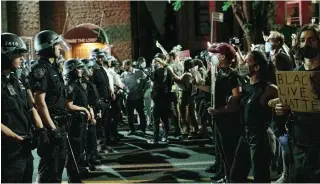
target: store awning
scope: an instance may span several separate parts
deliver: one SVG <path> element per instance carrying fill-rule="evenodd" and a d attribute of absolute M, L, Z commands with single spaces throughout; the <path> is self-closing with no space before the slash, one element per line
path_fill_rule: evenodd
<path fill-rule="evenodd" d="M 88 43 L 100 43 L 109 45 L 109 43 L 107 35 L 104 30 L 100 27 L 96 25 L 88 23 L 84 24 L 81 24 L 71 29 L 64 34 L 64 37 L 69 44 Z"/>

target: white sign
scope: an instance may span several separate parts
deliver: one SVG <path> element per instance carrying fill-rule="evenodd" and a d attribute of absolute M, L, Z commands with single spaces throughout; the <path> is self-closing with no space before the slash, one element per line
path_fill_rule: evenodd
<path fill-rule="evenodd" d="M 217 22 L 223 22 L 224 18 L 224 14 L 219 12 L 212 12 L 212 21 Z"/>

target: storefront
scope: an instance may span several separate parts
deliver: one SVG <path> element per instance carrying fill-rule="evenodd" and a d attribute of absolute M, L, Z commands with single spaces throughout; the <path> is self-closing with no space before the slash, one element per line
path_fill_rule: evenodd
<path fill-rule="evenodd" d="M 107 35 L 103 29 L 96 25 L 88 23 L 84 24 L 81 24 L 71 29 L 65 33 L 64 37 L 69 44 L 72 45 L 72 50 L 67 52 L 65 55 L 66 60 L 67 59 L 74 58 L 89 58 L 90 51 L 94 49 L 95 48 L 101 48 L 103 49 L 108 47 L 109 43 Z"/>

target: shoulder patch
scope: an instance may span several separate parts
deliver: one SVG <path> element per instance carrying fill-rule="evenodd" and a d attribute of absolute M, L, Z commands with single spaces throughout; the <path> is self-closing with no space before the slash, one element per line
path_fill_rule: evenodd
<path fill-rule="evenodd" d="M 45 73 L 45 69 L 41 68 L 35 68 L 35 70 L 33 72 L 33 76 L 37 79 L 41 79 L 44 75 Z"/>

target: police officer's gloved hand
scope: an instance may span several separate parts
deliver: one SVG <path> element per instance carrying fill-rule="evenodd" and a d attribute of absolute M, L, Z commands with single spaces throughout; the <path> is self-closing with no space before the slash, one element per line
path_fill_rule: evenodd
<path fill-rule="evenodd" d="M 33 150 L 37 148 L 38 146 L 38 140 L 33 137 L 33 136 L 28 135 L 26 136 L 25 136 L 22 142 L 23 147 Z"/>
<path fill-rule="evenodd" d="M 34 133 L 34 137 L 38 139 L 39 143 L 39 145 L 45 143 L 49 143 L 49 139 L 48 134 L 45 128 L 37 128 L 39 129 L 35 129 L 33 135 Z"/>
<path fill-rule="evenodd" d="M 59 127 L 58 127 L 54 130 L 50 130 L 49 129 L 48 134 L 51 144 L 57 145 L 61 145 L 60 144 L 62 140 L 62 136 L 61 131 Z"/>

